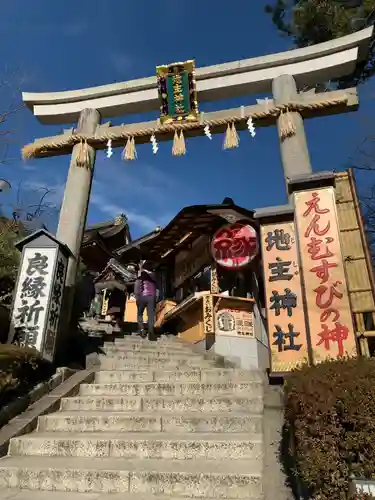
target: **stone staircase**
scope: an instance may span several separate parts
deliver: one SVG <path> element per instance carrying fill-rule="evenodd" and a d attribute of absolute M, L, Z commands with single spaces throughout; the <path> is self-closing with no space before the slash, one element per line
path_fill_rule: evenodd
<path fill-rule="evenodd" d="M 8 455 L 0 460 L 0 500 L 7 498 L 27 500 L 33 498 L 59 499 L 153 500 L 172 500 L 184 498 L 219 498 L 260 500 L 263 496 L 263 376 L 259 371 L 249 372 L 219 367 L 174 337 L 166 337 L 154 343 L 135 337 L 126 337 L 104 345 L 105 354 L 100 355 L 100 367 L 95 377 L 95 383 L 81 385 L 79 396 L 62 399 L 60 411 L 40 417 L 37 431 L 11 440 Z"/>

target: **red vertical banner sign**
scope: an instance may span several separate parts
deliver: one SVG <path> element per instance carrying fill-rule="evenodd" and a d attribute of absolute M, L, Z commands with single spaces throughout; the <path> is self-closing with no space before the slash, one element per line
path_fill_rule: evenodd
<path fill-rule="evenodd" d="M 295 225 L 292 221 L 280 223 L 268 223 L 261 226 L 261 235 L 262 257 L 264 272 L 267 316 L 270 352 L 271 373 L 286 373 L 308 361 L 308 348 L 301 279 L 298 260 L 297 244 L 295 238 Z"/>
<path fill-rule="evenodd" d="M 305 292 L 313 362 L 318 363 L 328 358 L 335 358 L 346 355 L 356 355 L 356 344 L 340 242 L 334 190 L 331 186 L 326 188 L 296 192 L 294 196 L 298 242 L 300 254 Z"/>

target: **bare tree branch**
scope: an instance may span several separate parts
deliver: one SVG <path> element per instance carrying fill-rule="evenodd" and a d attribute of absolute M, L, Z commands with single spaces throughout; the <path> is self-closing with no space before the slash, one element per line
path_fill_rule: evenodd
<path fill-rule="evenodd" d="M 19 261 L 19 253 L 14 246 L 14 242 L 22 235 L 26 234 L 29 229 L 26 223 L 38 221 L 44 225 L 44 220 L 46 215 L 54 213 L 57 209 L 56 205 L 47 199 L 49 195 L 54 194 L 55 190 L 44 187 L 28 190 L 26 183 L 24 186 L 20 181 L 16 194 L 16 200 L 14 204 L 10 204 L 10 209 L 12 216 L 10 219 L 4 216 L 0 217 L 0 303 L 7 305 L 11 304 L 12 296 L 12 292 L 14 287 Z M 37 195 L 37 202 L 30 202 L 30 197 L 35 198 Z M 29 202 L 26 201 L 29 197 Z"/>
<path fill-rule="evenodd" d="M 22 202 L 23 195 L 21 192 L 22 182 L 20 182 L 16 193 L 16 201 L 10 208 L 11 217 L 0 216 L 0 303 L 10 306 L 19 262 L 19 253 L 15 247 L 14 244 L 21 234 L 25 233 L 24 221 L 43 217 L 44 211 L 52 210 L 53 204 L 47 201 L 48 189 L 44 192 L 42 197 L 39 197 L 37 205 L 33 202 L 28 204 L 36 206 L 22 208 Z M 5 109 L 0 112 L 0 145 L 1 151 L 0 160 L 0 164 L 7 163 L 17 159 L 9 158 L 10 145 L 15 141 L 15 137 L 17 130 L 13 127 L 8 126 L 11 118 L 24 108 L 21 97 L 21 92 L 20 87 L 14 84 L 17 79 L 17 73 L 13 72 L 7 78 L 3 77 L 0 81 L 0 89 L 3 95 L 10 90 L 9 102 Z"/>
<path fill-rule="evenodd" d="M 9 148 L 9 144 L 15 140 L 14 138 L 17 131 L 13 128 L 3 128 L 10 118 L 15 115 L 25 107 L 22 101 L 21 96 L 22 92 L 21 91 L 20 85 L 25 78 L 26 77 L 21 75 L 16 71 L 12 72 L 6 76 L 7 71 L 5 71 L 5 76 L 0 81 L 0 88 L 3 94 L 9 91 L 9 102 L 5 109 L 0 112 L 0 145 L 2 152 L 0 156 L 0 164 L 14 161 L 19 158 L 8 158 Z"/>
<path fill-rule="evenodd" d="M 22 221 L 22 220 L 33 221 L 39 220 L 44 225 L 45 221 L 43 219 L 46 215 L 50 215 L 57 211 L 57 205 L 47 200 L 48 196 L 55 194 L 55 190 L 45 187 L 41 187 L 31 190 L 24 189 L 24 191 L 21 190 L 22 184 L 21 182 L 18 187 L 16 203 L 12 207 L 13 220 Z M 30 200 L 30 198 L 36 199 L 34 198 L 37 197 L 37 202 L 35 203 Z M 25 193 L 28 195 L 28 201 L 24 201 Z"/>

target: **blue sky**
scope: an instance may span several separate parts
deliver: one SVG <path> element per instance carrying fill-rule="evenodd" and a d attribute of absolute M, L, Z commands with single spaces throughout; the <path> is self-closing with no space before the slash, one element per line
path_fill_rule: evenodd
<path fill-rule="evenodd" d="M 189 0 L 154 2 L 147 0 L 63 0 L 34 0 L 30 1 L 14 0 L 3 4 L 0 22 L 0 37 L 3 43 L 0 55 L 0 78 L 8 83 L 0 89 L 0 111 L 8 106 L 11 94 L 18 86 L 24 91 L 52 91 L 76 89 L 153 75 L 156 65 L 195 58 L 197 67 L 282 51 L 291 47 L 291 41 L 280 36 L 263 10 L 266 1 L 229 0 Z M 159 225 L 165 225 L 183 206 L 204 203 L 220 203 L 225 196 L 231 196 L 237 204 L 250 208 L 281 204 L 286 201 L 276 128 L 259 129 L 254 140 L 245 132 L 240 134 L 241 142 L 238 150 L 222 151 L 222 136 L 214 136 L 212 142 L 203 137 L 187 141 L 187 156 L 180 158 L 171 157 L 171 143 L 161 143 L 158 155 L 153 155 L 149 144 L 138 147 L 138 161 L 123 163 L 120 148 L 110 160 L 102 152 L 98 153 L 88 219 L 88 223 L 103 221 L 125 212 L 129 217 L 133 238 L 141 235 Z M 0 165 L 0 177 L 8 179 L 14 188 L 2 197 L 3 209 L 9 210 L 19 191 L 22 204 L 35 203 L 38 196 L 36 190 L 48 188 L 53 190 L 47 199 L 56 207 L 60 205 L 69 164 L 69 156 L 35 160 L 25 164 L 20 159 L 20 147 L 36 138 L 59 134 L 62 128 L 39 124 L 30 111 L 25 109 L 9 118 L 0 130 L 14 130 L 8 153 L 13 162 Z M 348 158 L 355 156 L 356 149 L 373 125 L 375 91 L 374 82 L 360 87 L 361 106 L 359 112 L 333 117 L 312 119 L 305 125 L 314 171 L 330 169 L 343 170 L 348 164 Z M 200 105 L 203 111 L 255 103 L 256 96 L 249 95 L 244 98 Z M 51 229 L 55 229 L 58 211 L 54 209 L 44 216 Z M 364 192 L 370 182 L 370 173 L 359 175 L 359 188 Z M 152 119 L 152 114 L 115 120 L 114 123 Z"/>

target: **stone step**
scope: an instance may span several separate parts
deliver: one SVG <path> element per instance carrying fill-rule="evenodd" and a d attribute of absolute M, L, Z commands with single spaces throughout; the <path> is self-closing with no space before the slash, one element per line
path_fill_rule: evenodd
<path fill-rule="evenodd" d="M 174 345 L 167 345 L 160 343 L 153 343 L 142 345 L 144 344 L 129 342 L 120 343 L 116 342 L 104 342 L 103 348 L 110 350 L 123 351 L 146 352 L 172 352 L 177 354 L 180 353 L 194 353 L 190 346 L 185 345 L 181 346 L 173 344 Z"/>
<path fill-rule="evenodd" d="M 139 414 L 120 412 L 122 413 L 99 411 L 69 411 L 53 413 L 39 417 L 38 422 L 38 432 L 68 432 L 83 433 L 90 432 L 94 433 L 103 432 L 122 433 L 133 432 L 161 432 L 178 434 L 191 433 L 248 433 L 261 436 L 262 430 L 262 418 L 260 414 L 242 413 L 232 413 L 219 410 L 219 413 L 211 413 L 191 412 L 187 410 L 184 414 L 176 413 L 143 413 Z"/>
<path fill-rule="evenodd" d="M 61 403 L 61 411 L 91 411 L 100 410 L 104 411 L 151 412 L 157 411 L 170 412 L 176 411 L 180 412 L 191 411 L 205 412 L 226 411 L 250 411 L 254 413 L 263 412 L 263 397 L 258 395 L 234 396 L 230 395 L 222 396 L 191 397 L 181 396 L 146 397 L 128 396 L 79 396 L 66 398 L 62 398 Z"/>
<path fill-rule="evenodd" d="M 115 344 L 136 344 L 144 346 L 158 346 L 162 345 L 164 346 L 189 347 L 189 344 L 180 340 L 176 337 L 170 337 L 162 336 L 158 338 L 156 342 L 152 342 L 147 339 L 143 339 L 136 335 L 130 335 L 132 336 L 127 336 L 115 338 Z"/>
<path fill-rule="evenodd" d="M 203 369 L 173 370 L 143 371 L 121 370 L 122 371 L 114 370 L 100 371 L 95 374 L 95 382 L 99 384 L 129 382 L 197 382 L 211 383 L 218 382 L 241 381 L 247 381 L 262 382 L 264 377 L 262 373 L 256 370 L 251 371 L 217 368 Z"/>
<path fill-rule="evenodd" d="M 187 347 L 181 347 L 176 349 L 174 346 L 167 346 L 152 344 L 149 346 L 139 347 L 139 349 L 128 349 L 126 344 L 121 345 L 113 344 L 108 346 L 105 342 L 103 346 L 104 348 L 108 347 L 112 350 L 114 350 L 120 354 L 128 353 L 135 356 L 144 355 L 156 356 L 163 357 L 163 352 L 167 355 L 179 356 L 183 357 L 188 356 L 202 357 L 206 353 L 194 352 L 191 348 Z"/>
<path fill-rule="evenodd" d="M 162 337 L 164 336 L 158 338 L 157 341 L 150 341 L 146 338 L 147 339 L 141 339 L 137 336 L 127 336 L 122 338 L 108 339 L 103 338 L 108 343 L 110 342 L 119 345 L 130 345 L 130 344 L 143 346 L 145 347 L 166 346 L 178 349 L 179 348 L 191 348 L 192 344 L 182 341 L 175 337 L 173 339 Z"/>
<path fill-rule="evenodd" d="M 112 493 L 82 493 L 72 492 L 50 491 L 38 491 L 37 500 L 191 500 L 187 497 L 167 495 L 154 495 L 151 493 L 138 493 L 124 492 L 116 494 Z M 35 500 L 35 491 L 30 490 L 12 489 L 0 489 L 0 500 Z M 252 497 L 252 500 L 264 500 L 260 497 Z M 216 500 L 216 499 L 205 497 L 205 500 Z"/>
<path fill-rule="evenodd" d="M 8 455 L 14 456 L 43 456 L 108 458 L 149 459 L 188 460 L 207 459 L 205 460 L 244 459 L 249 460 L 249 468 L 255 471 L 256 463 L 260 463 L 263 457 L 262 441 L 254 439 L 248 434 L 228 434 L 224 435 L 212 434 L 179 434 L 175 435 L 168 433 L 127 433 L 120 437 L 118 433 L 87 433 L 83 436 L 81 433 L 65 432 L 40 433 L 36 432 L 31 434 L 11 439 Z"/>
<path fill-rule="evenodd" d="M 0 459 L 0 488 L 20 488 L 32 490 L 42 490 L 111 493 L 131 492 L 161 494 L 200 498 L 206 497 L 238 499 L 247 499 L 262 496 L 261 475 L 250 470 L 248 460 L 225 460 L 221 461 L 199 460 L 128 460 L 121 458 L 99 458 L 43 457 L 7 457 Z"/>
<path fill-rule="evenodd" d="M 141 359 L 137 358 L 131 358 L 117 356 L 111 357 L 112 356 L 99 355 L 100 366 L 102 369 L 117 370 L 149 370 L 153 369 L 155 370 L 159 369 L 196 368 L 209 368 L 215 366 L 214 361 L 204 360 L 194 360 L 190 359 L 180 360 L 167 358 L 149 359 L 145 358 Z"/>
<path fill-rule="evenodd" d="M 244 382 L 194 383 L 166 382 L 139 382 L 137 383 L 123 383 L 101 384 L 81 384 L 79 392 L 80 396 L 109 396 L 113 395 L 132 396 L 144 396 L 148 397 L 155 396 L 196 396 L 234 394 L 247 394 L 253 396 L 262 396 L 263 392 L 263 384 L 256 382 Z"/>
<path fill-rule="evenodd" d="M 109 345 L 105 343 L 101 348 L 102 351 L 108 355 L 112 356 L 116 354 L 123 355 L 127 354 L 130 356 L 138 356 L 159 357 L 164 358 L 169 357 L 196 357 L 203 358 L 203 354 L 198 354 L 193 351 L 189 349 L 179 349 L 160 347 L 151 348 L 147 348 L 129 349 L 126 345 L 118 346 L 114 344 Z"/>
<path fill-rule="evenodd" d="M 164 341 L 150 342 L 146 340 L 140 341 L 135 339 L 131 340 L 116 339 L 112 342 L 105 341 L 104 344 L 108 346 L 113 346 L 116 348 L 134 350 L 136 351 L 145 349 L 146 350 L 171 350 L 175 352 L 193 352 L 193 345 L 186 343 L 179 342 L 175 341 Z"/>
<path fill-rule="evenodd" d="M 145 363 L 149 363 L 155 361 L 168 361 L 172 360 L 179 363 L 188 361 L 199 362 L 205 359 L 202 355 L 190 353 L 171 353 L 161 354 L 156 351 L 154 352 L 144 353 L 141 351 L 134 351 L 131 350 L 127 351 L 120 351 L 111 353 L 107 353 L 107 357 L 110 357 L 114 359 L 125 360 L 133 360 L 136 362 Z"/>

